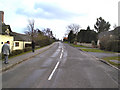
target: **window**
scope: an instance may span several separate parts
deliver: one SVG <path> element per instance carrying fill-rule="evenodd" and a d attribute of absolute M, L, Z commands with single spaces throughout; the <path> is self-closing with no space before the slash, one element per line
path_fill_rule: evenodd
<path fill-rule="evenodd" d="M 19 47 L 19 42 L 15 42 L 15 47 Z"/>

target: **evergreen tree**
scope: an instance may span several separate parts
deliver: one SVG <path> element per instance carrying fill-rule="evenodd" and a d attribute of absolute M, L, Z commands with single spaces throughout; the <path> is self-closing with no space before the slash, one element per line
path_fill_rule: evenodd
<path fill-rule="evenodd" d="M 91 30 L 89 25 L 87 28 L 87 30 Z"/>
<path fill-rule="evenodd" d="M 78 32 L 77 40 L 81 43 L 91 43 L 91 41 L 95 41 L 96 43 L 97 39 L 97 33 L 95 31 L 87 29 L 88 30 L 82 29 L 81 28 L 80 32 Z"/>
<path fill-rule="evenodd" d="M 71 43 L 73 43 L 75 38 L 75 35 L 72 30 L 71 30 L 69 34 L 68 35 L 68 41 Z"/>
<path fill-rule="evenodd" d="M 97 17 L 97 21 L 95 25 L 94 26 L 94 27 L 97 31 L 98 33 L 102 32 L 107 31 L 109 30 L 111 25 L 109 24 L 111 23 L 107 22 L 103 19 L 102 18 L 102 17 L 98 18 Z"/>

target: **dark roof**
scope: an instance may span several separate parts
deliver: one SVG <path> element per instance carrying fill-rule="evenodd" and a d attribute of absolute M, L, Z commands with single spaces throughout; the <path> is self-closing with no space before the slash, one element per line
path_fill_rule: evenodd
<path fill-rule="evenodd" d="M 99 33 L 98 37 L 100 38 L 101 37 L 105 35 L 108 36 L 106 35 L 111 35 L 120 36 L 120 25 L 118 28 L 117 26 L 114 30 L 108 31 L 106 31 Z"/>
<path fill-rule="evenodd" d="M 113 31 L 114 36 L 115 35 L 119 35 L 120 37 L 120 26 L 118 27 L 116 27 Z"/>
<path fill-rule="evenodd" d="M 2 27 L 2 35 L 8 35 L 6 31 L 8 28 L 10 32 L 9 35 L 12 36 L 12 31 L 10 25 L 5 25 L 3 22 Z"/>
<path fill-rule="evenodd" d="M 31 41 L 31 39 L 29 35 L 22 34 L 14 32 L 12 32 L 12 34 L 14 37 L 14 41 Z"/>
<path fill-rule="evenodd" d="M 8 35 L 6 31 L 8 28 L 9 30 L 9 35 L 14 37 L 14 41 L 31 41 L 30 36 L 27 35 L 14 32 L 12 32 L 10 25 L 6 25 L 4 22 L 2 25 L 2 35 Z"/>

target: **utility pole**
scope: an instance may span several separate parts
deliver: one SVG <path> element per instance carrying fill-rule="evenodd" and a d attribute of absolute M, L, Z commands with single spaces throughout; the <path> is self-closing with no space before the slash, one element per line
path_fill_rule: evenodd
<path fill-rule="evenodd" d="M 120 26 L 120 0 L 118 3 L 118 26 Z"/>
<path fill-rule="evenodd" d="M 2 15 L 3 11 L 0 11 L 0 34 L 2 34 Z M 0 50 L 0 61 L 3 61 L 1 60 L 2 58 L 1 47 Z M 0 43 L 1 45 L 1 41 Z"/>

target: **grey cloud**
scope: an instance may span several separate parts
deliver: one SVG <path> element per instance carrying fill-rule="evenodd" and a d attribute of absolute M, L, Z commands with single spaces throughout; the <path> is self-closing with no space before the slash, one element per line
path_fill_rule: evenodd
<path fill-rule="evenodd" d="M 17 9 L 16 13 L 19 14 L 24 15 L 30 17 L 44 18 L 47 19 L 69 19 L 73 17 L 79 16 L 83 16 L 84 14 L 73 13 L 72 11 L 68 11 L 63 9 L 56 5 L 51 3 L 37 3 L 34 5 L 34 9 L 39 11 L 32 13 L 32 11 L 30 12 L 28 12 L 21 8 Z"/>
<path fill-rule="evenodd" d="M 22 8 L 19 8 L 16 10 L 16 14 L 25 15 L 23 16 L 31 17 L 32 15 L 32 13 L 25 11 L 26 10 Z"/>

